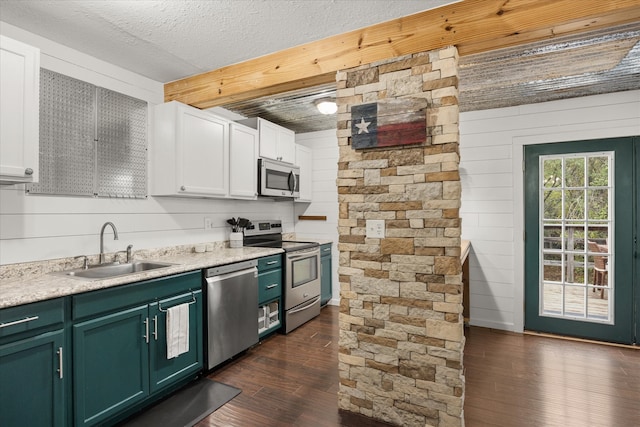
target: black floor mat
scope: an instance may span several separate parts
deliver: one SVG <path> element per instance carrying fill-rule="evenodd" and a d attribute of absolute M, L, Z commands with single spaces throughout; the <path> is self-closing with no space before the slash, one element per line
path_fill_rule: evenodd
<path fill-rule="evenodd" d="M 187 386 L 167 399 L 157 404 L 134 418 L 128 420 L 119 426 L 124 427 L 146 427 L 151 426 L 174 427 L 190 427 L 198 422 L 219 408 L 239 394 L 241 390 L 231 386 L 203 378 Z"/>

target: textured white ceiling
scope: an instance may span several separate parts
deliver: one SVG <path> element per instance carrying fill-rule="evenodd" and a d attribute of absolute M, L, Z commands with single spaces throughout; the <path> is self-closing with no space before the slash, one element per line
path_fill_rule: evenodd
<path fill-rule="evenodd" d="M 452 0 L 190 0 L 165 0 L 159 1 L 127 0 L 84 1 L 0 0 L 0 20 L 158 81 L 167 82 L 261 56 L 287 48 L 447 4 Z"/>

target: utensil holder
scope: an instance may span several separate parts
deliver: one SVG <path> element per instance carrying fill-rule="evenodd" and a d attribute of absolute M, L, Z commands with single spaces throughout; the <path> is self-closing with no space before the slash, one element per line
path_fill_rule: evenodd
<path fill-rule="evenodd" d="M 232 232 L 230 233 L 229 246 L 232 248 L 239 248 L 243 247 L 243 233 L 241 232 Z"/>

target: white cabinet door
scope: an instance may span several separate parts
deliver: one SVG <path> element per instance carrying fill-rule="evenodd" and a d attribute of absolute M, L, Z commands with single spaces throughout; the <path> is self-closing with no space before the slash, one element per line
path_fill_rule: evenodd
<path fill-rule="evenodd" d="M 279 160 L 278 148 L 279 126 L 260 118 L 258 123 L 259 137 L 260 157 L 268 158 L 275 160 Z"/>
<path fill-rule="evenodd" d="M 230 123 L 230 130 L 229 169 L 230 170 L 229 187 L 229 196 L 233 198 L 257 199 L 257 169 L 258 147 L 258 134 L 257 130 L 235 123 Z"/>
<path fill-rule="evenodd" d="M 40 51 L 36 48 L 0 35 L 0 183 L 5 184 L 37 182 L 39 169 L 39 89 Z"/>
<path fill-rule="evenodd" d="M 279 160 L 285 162 L 292 163 L 296 163 L 295 138 L 295 133 L 291 130 L 280 127 L 278 134 L 278 152 Z"/>
<path fill-rule="evenodd" d="M 150 144 L 152 152 L 152 195 L 174 195 L 198 197 L 227 197 L 229 187 L 229 121 L 209 113 L 172 100 L 168 103 L 157 105 L 154 110 L 155 120 L 155 128 L 154 137 Z"/>
<path fill-rule="evenodd" d="M 312 176 L 313 172 L 312 157 L 312 150 L 308 147 L 297 144 L 295 146 L 295 151 L 296 155 L 295 162 L 300 168 L 300 196 L 294 201 L 301 202 L 312 202 L 312 183 L 313 179 Z"/>
<path fill-rule="evenodd" d="M 184 110 L 181 115 L 181 126 L 177 164 L 179 181 L 177 182 L 180 192 L 218 196 L 227 196 L 228 190 L 228 122 L 200 111 Z"/>
<path fill-rule="evenodd" d="M 258 130 L 259 134 L 259 156 L 261 157 L 293 164 L 295 161 L 295 132 L 261 118 L 248 118 L 238 122 Z"/>

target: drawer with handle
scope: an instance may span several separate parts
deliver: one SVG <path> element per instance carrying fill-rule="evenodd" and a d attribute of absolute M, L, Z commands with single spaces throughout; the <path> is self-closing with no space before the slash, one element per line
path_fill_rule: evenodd
<path fill-rule="evenodd" d="M 62 324 L 64 320 L 64 298 L 58 298 L 29 304 L 2 309 L 0 311 L 0 338 L 20 333 L 38 330 L 38 329 L 57 324 Z"/>
<path fill-rule="evenodd" d="M 258 259 L 258 271 L 260 272 L 271 269 L 278 268 L 282 268 L 282 257 L 281 253 L 276 255 L 270 256 Z"/>
<path fill-rule="evenodd" d="M 281 296 L 282 288 L 282 273 L 280 269 L 274 271 L 270 271 L 265 273 L 259 274 L 258 279 L 259 293 L 258 297 L 259 303 L 265 302 L 277 298 Z"/>

